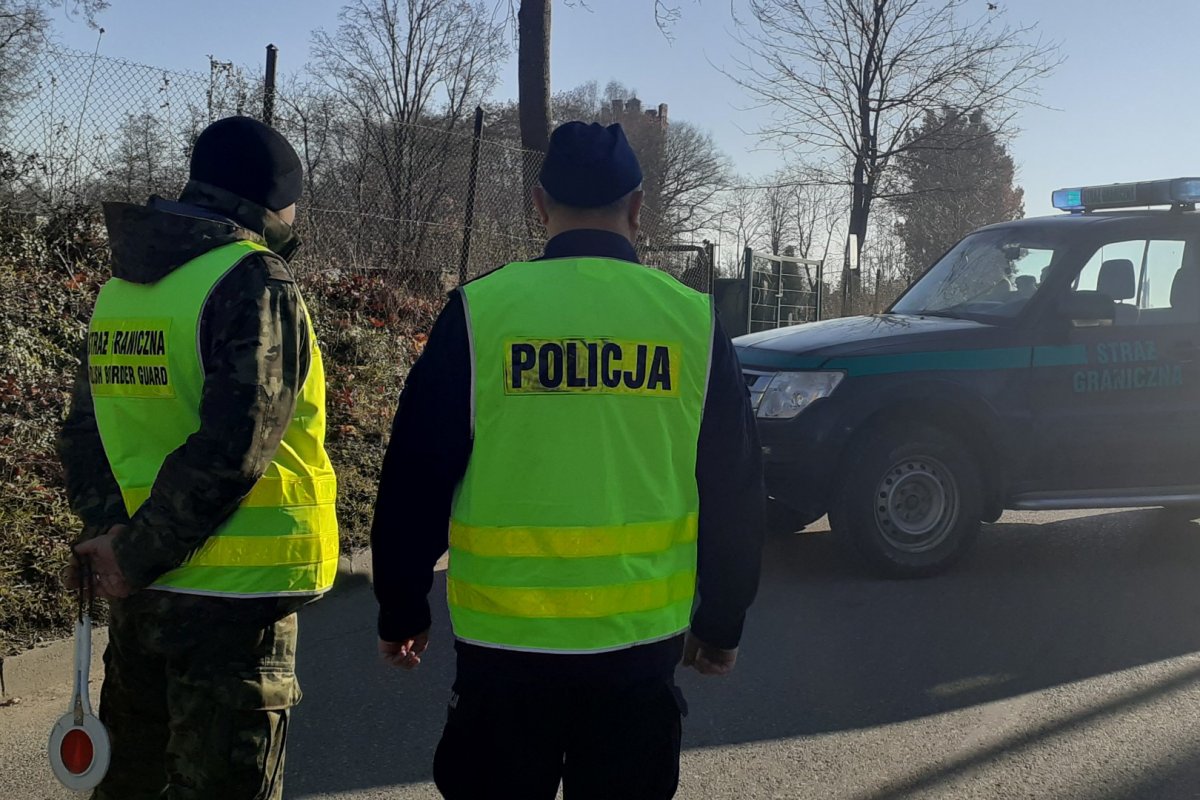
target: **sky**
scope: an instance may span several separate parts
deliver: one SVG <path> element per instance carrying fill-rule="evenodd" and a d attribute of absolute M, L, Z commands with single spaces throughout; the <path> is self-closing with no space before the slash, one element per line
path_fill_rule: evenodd
<path fill-rule="evenodd" d="M 1023 109 L 1016 122 L 1020 129 L 1011 146 L 1029 217 L 1051 213 L 1050 191 L 1068 186 L 1200 175 L 1200 110 L 1191 59 L 1200 31 L 1200 2 L 1180 0 L 993 0 L 1011 24 L 1035 24 L 1042 38 L 1057 42 L 1066 61 L 1041 84 L 1040 106 Z M 765 117 L 720 69 L 732 69 L 740 48 L 735 42 L 730 0 L 675 0 L 683 12 L 668 41 L 654 24 L 652 0 L 588 0 L 586 5 L 555 0 L 552 23 L 551 81 L 556 91 L 591 81 L 617 80 L 634 89 L 647 106 L 668 103 L 672 119 L 687 120 L 711 132 L 740 175 L 764 176 L 783 164 L 785 156 L 753 135 Z M 261 65 L 268 42 L 280 47 L 280 69 L 288 73 L 305 69 L 312 29 L 337 27 L 337 0 L 112 0 L 112 7 L 101 16 L 100 53 L 164 68 L 207 72 L 209 56 L 246 65 Z M 56 12 L 58 39 L 65 46 L 91 51 L 97 46 L 97 32 Z M 516 98 L 516 52 L 503 69 L 494 100 Z M 732 0 L 732 9 L 743 8 L 746 0 Z"/>

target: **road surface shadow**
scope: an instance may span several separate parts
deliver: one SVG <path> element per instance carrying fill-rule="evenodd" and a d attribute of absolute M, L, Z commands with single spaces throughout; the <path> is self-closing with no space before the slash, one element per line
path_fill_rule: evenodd
<path fill-rule="evenodd" d="M 1172 521 L 1162 512 L 1143 509 L 1033 524 L 1003 522 L 986 528 L 975 551 L 948 575 L 921 581 L 881 581 L 862 576 L 839 561 L 828 535 L 773 537 L 768 545 L 759 599 L 749 618 L 737 672 L 728 680 L 705 680 L 691 673 L 679 673 L 692 710 L 685 724 L 685 747 L 700 747 L 833 732 L 898 722 L 1031 692 L 1200 650 L 1200 592 L 1195 564 L 1200 564 L 1200 526 Z M 434 590 L 434 641 L 425 663 L 413 674 L 387 670 L 374 657 L 374 600 L 366 590 L 351 591 L 309 608 L 302 621 L 300 668 L 306 698 L 295 714 L 288 759 L 291 798 L 428 780 L 453 672 L 453 653 L 440 575 Z"/>

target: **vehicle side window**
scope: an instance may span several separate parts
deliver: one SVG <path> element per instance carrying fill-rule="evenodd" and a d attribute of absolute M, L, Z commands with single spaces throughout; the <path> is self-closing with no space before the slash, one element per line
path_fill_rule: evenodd
<path fill-rule="evenodd" d="M 1143 311 L 1139 321 L 1143 324 L 1161 324 L 1165 321 L 1195 323 L 1200 321 L 1200 299 L 1197 295 L 1200 284 L 1195 278 L 1200 277 L 1200 264 L 1196 263 L 1196 244 L 1186 244 L 1181 241 L 1158 240 L 1150 242 L 1140 290 L 1140 305 Z M 1168 313 L 1162 314 L 1145 312 L 1161 310 Z M 1185 253 L 1192 258 L 1185 260 Z"/>
<path fill-rule="evenodd" d="M 1117 304 L 1115 325 L 1150 325 L 1195 323 L 1200 322 L 1200 259 L 1196 244 L 1172 239 L 1136 240 L 1108 243 L 1099 248 L 1084 266 L 1073 287 L 1074 291 L 1091 290 L 1108 294 Z"/>
<path fill-rule="evenodd" d="M 1086 264 L 1077 278 L 1073 289 L 1077 291 L 1096 291 L 1099 287 L 1099 278 L 1102 264 L 1107 261 L 1114 261 L 1120 259 L 1130 260 L 1136 268 L 1141 263 L 1146 244 L 1144 240 L 1135 240 L 1104 244 L 1096 251 Z"/>

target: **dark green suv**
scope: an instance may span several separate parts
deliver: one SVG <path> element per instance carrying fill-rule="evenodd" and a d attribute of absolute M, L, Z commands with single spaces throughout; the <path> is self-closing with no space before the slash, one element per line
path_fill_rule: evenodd
<path fill-rule="evenodd" d="M 995 521 L 1005 509 L 1064 509 L 1169 506 L 1191 513 L 1200 506 L 1200 213 L 1200 177 L 1055 191 L 1053 204 L 1067 213 L 988 226 L 967 236 L 942 257 L 884 314 L 805 324 L 743 336 L 735 340 L 757 412 L 774 518 L 793 531 L 828 513 L 834 535 L 885 576 L 925 576 L 947 568 L 968 549 L 982 522 Z"/>

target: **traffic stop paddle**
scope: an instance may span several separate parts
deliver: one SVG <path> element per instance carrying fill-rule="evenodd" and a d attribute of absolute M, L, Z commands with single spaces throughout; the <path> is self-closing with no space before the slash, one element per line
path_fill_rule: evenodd
<path fill-rule="evenodd" d="M 109 766 L 111 751 L 108 734 L 103 724 L 93 713 L 90 701 L 88 684 L 91 658 L 91 640 L 92 636 L 91 605 L 93 594 L 91 566 L 84 561 L 80 568 L 79 607 L 75 630 L 74 667 L 74 686 L 69 710 L 56 723 L 50 735 L 48 753 L 51 766 L 56 778 L 67 788 L 76 791 L 85 791 L 95 788 L 102 780 Z"/>

